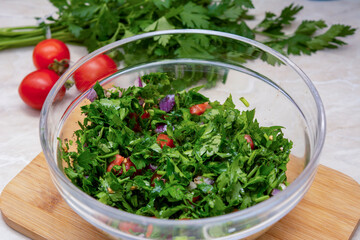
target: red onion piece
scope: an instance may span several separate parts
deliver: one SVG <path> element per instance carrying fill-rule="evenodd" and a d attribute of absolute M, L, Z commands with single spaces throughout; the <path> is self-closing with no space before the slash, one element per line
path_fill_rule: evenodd
<path fill-rule="evenodd" d="M 87 95 L 87 99 L 91 101 L 92 102 L 97 98 L 97 94 L 95 90 L 92 88 L 91 88 L 88 93 Z"/>
<path fill-rule="evenodd" d="M 272 189 L 274 190 L 271 192 L 272 197 L 273 196 L 286 189 L 286 185 L 284 183 L 280 183 L 278 187 L 280 188 L 276 189 Z"/>
<path fill-rule="evenodd" d="M 281 190 L 279 189 L 273 189 L 271 193 L 272 196 L 274 196 L 281 192 Z"/>
<path fill-rule="evenodd" d="M 161 133 L 166 131 L 167 129 L 167 125 L 162 123 L 158 124 L 156 126 L 155 132 L 157 133 Z"/>
<path fill-rule="evenodd" d="M 142 81 L 140 77 L 138 77 L 138 83 L 139 87 L 143 87 L 143 85 Z"/>
<path fill-rule="evenodd" d="M 160 100 L 159 105 L 160 110 L 162 110 L 166 112 L 170 112 L 174 106 L 175 104 L 175 95 L 168 95 L 166 96 L 162 99 Z"/>
<path fill-rule="evenodd" d="M 142 106 L 145 102 L 146 101 L 142 98 L 140 97 L 138 98 L 139 104 L 140 105 Z"/>
<path fill-rule="evenodd" d="M 159 167 L 158 166 L 151 164 L 148 165 L 148 169 L 149 169 L 154 172 L 155 171 L 157 171 L 155 170 Z"/>

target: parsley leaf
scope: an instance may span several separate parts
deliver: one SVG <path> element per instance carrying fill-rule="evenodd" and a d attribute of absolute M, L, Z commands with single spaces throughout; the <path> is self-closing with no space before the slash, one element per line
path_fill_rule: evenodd
<path fill-rule="evenodd" d="M 299 11 L 303 9 L 303 7 L 301 6 L 294 6 L 294 4 L 290 4 L 290 5 L 284 8 L 279 16 L 276 16 L 276 14 L 270 12 L 266 12 L 266 15 L 263 21 L 259 23 L 257 27 L 262 29 L 263 32 L 268 33 L 281 35 L 285 34 L 282 31 L 285 25 L 289 25 L 291 22 L 295 20 L 295 16 Z"/>
<path fill-rule="evenodd" d="M 209 18 L 206 14 L 207 9 L 203 7 L 192 2 L 188 2 L 187 4 L 183 6 L 183 11 L 179 14 L 184 26 L 186 26 L 190 28 L 208 28 L 210 24 L 208 20 Z"/>

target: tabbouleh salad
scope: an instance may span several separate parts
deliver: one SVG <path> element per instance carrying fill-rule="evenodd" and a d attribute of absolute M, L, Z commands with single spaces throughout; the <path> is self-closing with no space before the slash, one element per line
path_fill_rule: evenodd
<path fill-rule="evenodd" d="M 269 198 L 284 187 L 286 183 L 286 173 L 292 142 L 285 138 L 281 126 L 261 127 L 255 118 L 255 110 L 240 111 L 236 109 L 231 95 L 222 103 L 214 101 L 199 93 L 201 86 L 188 90 L 176 91 L 173 85 L 177 80 L 164 73 L 150 73 L 139 79 L 140 86 L 133 86 L 126 89 L 115 87 L 106 91 L 97 83 L 93 88 L 91 103 L 80 108 L 85 116 L 84 120 L 79 123 L 80 129 L 74 132 L 76 141 L 62 141 L 62 151 L 61 156 L 68 166 L 64 169 L 67 176 L 78 188 L 103 203 L 128 212 L 140 215 L 168 219 L 197 219 L 221 215 L 250 207 Z M 76 151 L 69 151 L 70 145 L 76 145 Z"/>

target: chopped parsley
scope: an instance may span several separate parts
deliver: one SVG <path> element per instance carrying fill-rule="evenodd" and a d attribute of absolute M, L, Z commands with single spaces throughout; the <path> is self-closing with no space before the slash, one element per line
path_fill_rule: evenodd
<path fill-rule="evenodd" d="M 79 125 L 79 130 L 75 131 L 76 142 L 62 141 L 63 150 L 61 156 L 67 163 L 65 173 L 72 182 L 83 191 L 103 203 L 128 212 L 140 215 L 168 219 L 195 219 L 216 216 L 247 208 L 271 197 L 271 192 L 286 183 L 286 167 L 289 157 L 292 142 L 285 138 L 281 126 L 261 127 L 255 118 L 255 110 L 240 111 L 236 109 L 231 95 L 222 103 L 214 101 L 199 93 L 200 87 L 193 88 L 187 91 L 175 91 L 174 84 L 177 80 L 164 73 L 152 73 L 142 77 L 143 87 L 130 87 L 126 89 L 115 87 L 111 90 L 104 90 L 98 83 L 94 86 L 97 96 L 93 103 L 80 107 L 85 118 Z M 67 151 L 70 144 L 76 144 L 77 151 Z"/>

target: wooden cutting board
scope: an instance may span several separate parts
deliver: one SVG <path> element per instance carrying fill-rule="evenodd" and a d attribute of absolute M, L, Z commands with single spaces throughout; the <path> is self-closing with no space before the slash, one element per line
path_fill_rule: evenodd
<path fill-rule="evenodd" d="M 97 239 L 106 240 L 112 239 L 107 235 L 86 222 L 71 209 L 62 198 L 51 181 L 44 156 L 42 152 L 12 180 L 5 188 L 1 194 L 0 201 L 0 206 L 4 220 L 9 226 L 32 239 L 41 240 L 45 239 L 64 240 L 93 240 Z M 275 240 L 279 239 L 290 240 L 305 240 L 310 239 L 323 240 L 340 240 L 349 239 L 360 217 L 360 185 L 349 177 L 333 169 L 320 165 L 314 182 L 309 191 L 304 198 L 294 209 L 267 232 L 258 239 L 263 240 Z"/>

